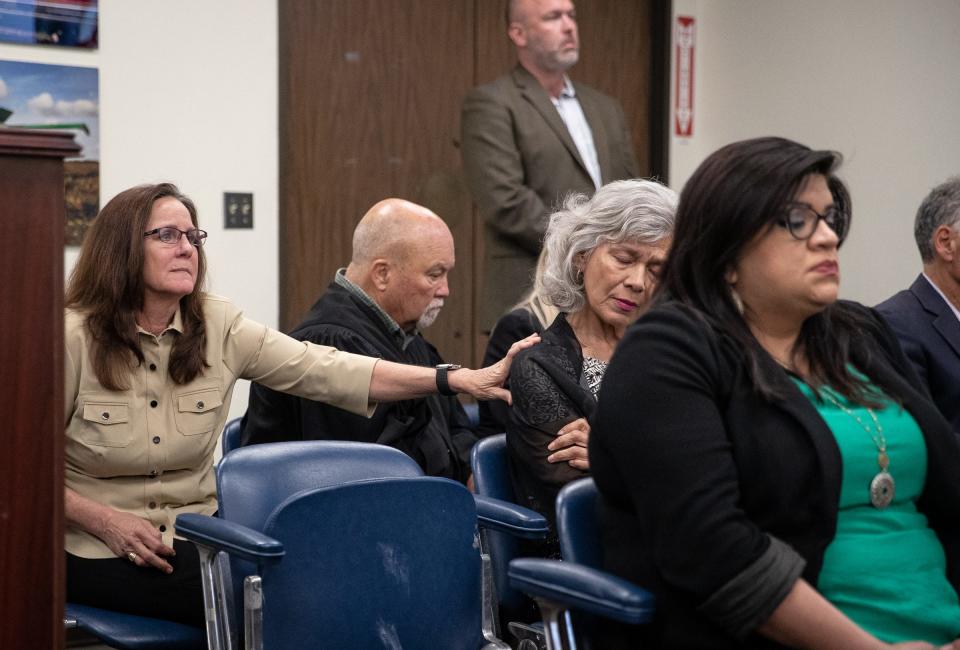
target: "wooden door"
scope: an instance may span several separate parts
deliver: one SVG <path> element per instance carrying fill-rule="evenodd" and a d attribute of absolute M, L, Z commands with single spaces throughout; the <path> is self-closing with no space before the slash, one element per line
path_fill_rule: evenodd
<path fill-rule="evenodd" d="M 516 63 L 504 20 L 506 0 L 282 0 L 279 4 L 280 52 L 280 237 L 281 325 L 286 330 L 296 325 L 330 281 L 335 270 L 349 261 L 353 228 L 366 209 L 382 198 L 396 196 L 424 204 L 445 219 L 454 234 L 458 264 L 451 278 L 451 295 L 438 321 L 426 334 L 448 360 L 477 364 L 486 343 L 475 324 L 477 296 L 482 289 L 482 227 L 462 175 L 458 146 L 460 105 L 468 89 L 505 73 Z M 650 80 L 657 64 L 656 17 L 666 5 L 665 0 L 580 0 L 577 5 L 582 44 L 581 60 L 570 75 L 620 99 L 634 136 L 642 172 L 647 175 L 665 170 L 665 161 L 658 160 L 657 102 L 651 99 L 666 93 Z"/>
<path fill-rule="evenodd" d="M 459 154 L 453 143 L 459 128 L 459 101 L 473 83 L 473 53 L 472 0 L 426 0 L 387 2 L 380 0 L 327 0 L 280 3 L 281 237 L 281 321 L 284 328 L 294 327 L 331 280 L 336 269 L 349 261 L 353 228 L 366 210 L 380 199 L 395 196 L 423 204 L 445 219 L 456 241 L 457 265 L 450 279 L 450 296 L 436 324 L 428 332 L 429 339 L 451 360 L 470 361 L 472 298 L 470 284 L 472 225 L 471 199 L 460 172 Z"/>

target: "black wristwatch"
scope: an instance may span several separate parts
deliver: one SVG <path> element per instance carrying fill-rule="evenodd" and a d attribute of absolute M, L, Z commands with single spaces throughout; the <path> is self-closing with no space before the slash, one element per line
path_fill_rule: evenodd
<path fill-rule="evenodd" d="M 451 389 L 448 380 L 448 372 L 460 369 L 462 365 L 447 363 L 443 363 L 435 366 L 436 370 L 436 384 L 440 394 L 446 396 L 456 396 L 457 392 Z"/>

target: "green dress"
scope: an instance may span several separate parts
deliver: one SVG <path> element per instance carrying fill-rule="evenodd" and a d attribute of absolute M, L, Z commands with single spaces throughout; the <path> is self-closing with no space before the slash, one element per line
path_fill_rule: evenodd
<path fill-rule="evenodd" d="M 896 483 L 894 500 L 886 509 L 876 509 L 870 502 L 869 485 L 879 469 L 877 444 L 857 420 L 826 398 L 818 400 L 808 385 L 794 377 L 800 389 L 812 402 L 835 436 L 842 460 L 842 479 L 836 535 L 826 550 L 817 586 L 819 592 L 856 623 L 883 641 L 921 640 L 937 644 L 946 643 L 960 637 L 960 603 L 956 592 L 946 579 L 946 560 L 941 543 L 916 505 L 926 478 L 926 445 L 922 434 L 912 415 L 882 395 L 883 408 L 874 410 L 886 440 L 890 472 Z M 865 407 L 851 403 L 830 388 L 823 388 L 865 424 L 875 430 L 874 421 Z"/>

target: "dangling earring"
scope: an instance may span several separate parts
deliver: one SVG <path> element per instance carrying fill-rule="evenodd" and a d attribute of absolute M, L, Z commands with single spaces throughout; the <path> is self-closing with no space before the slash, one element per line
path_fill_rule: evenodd
<path fill-rule="evenodd" d="M 724 275 L 724 278 L 728 285 L 731 300 L 739 314 L 743 316 L 745 311 L 744 304 L 741 298 L 735 288 L 735 284 L 738 280 L 738 275 L 735 269 L 729 266 Z"/>
<path fill-rule="evenodd" d="M 727 286 L 729 286 L 731 298 L 739 314 L 743 316 L 745 310 L 743 302 L 741 298 L 736 290 L 732 284 Z"/>
<path fill-rule="evenodd" d="M 584 273 L 582 268 L 578 268 L 576 274 L 575 279 L 578 285 L 583 285 Z"/>

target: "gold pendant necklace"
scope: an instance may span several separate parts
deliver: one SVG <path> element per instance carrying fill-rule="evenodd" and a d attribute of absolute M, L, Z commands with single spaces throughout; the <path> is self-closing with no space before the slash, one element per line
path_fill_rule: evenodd
<path fill-rule="evenodd" d="M 827 389 L 820 392 L 846 414 L 857 422 L 871 438 L 877 449 L 877 462 L 879 470 L 870 483 L 869 493 L 871 504 L 879 510 L 888 507 L 895 497 L 895 482 L 889 470 L 889 456 L 887 452 L 887 445 L 882 428 L 873 410 L 869 407 L 865 407 L 873 422 L 874 429 L 864 423 L 858 415 L 839 402 Z"/>

